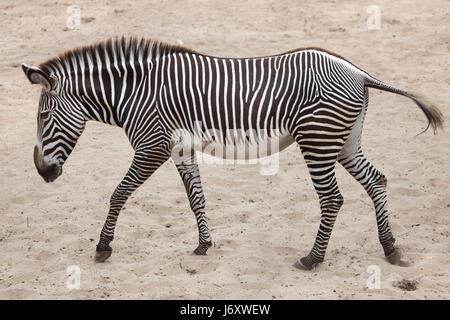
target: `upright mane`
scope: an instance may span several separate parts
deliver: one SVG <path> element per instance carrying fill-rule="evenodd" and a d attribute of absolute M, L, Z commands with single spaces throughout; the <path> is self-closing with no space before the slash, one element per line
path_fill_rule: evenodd
<path fill-rule="evenodd" d="M 95 61 L 99 58 L 104 63 L 107 55 L 111 63 L 114 56 L 118 59 L 123 58 L 128 61 L 132 59 L 135 61 L 142 60 L 148 60 L 160 57 L 174 53 L 198 53 L 184 46 L 168 44 L 157 40 L 130 37 L 130 38 L 123 37 L 110 39 L 86 46 L 76 48 L 65 52 L 40 64 L 39 67 L 43 70 L 49 71 L 53 68 L 57 67 L 72 66 L 72 60 L 82 57 L 85 59 L 91 59 Z"/>

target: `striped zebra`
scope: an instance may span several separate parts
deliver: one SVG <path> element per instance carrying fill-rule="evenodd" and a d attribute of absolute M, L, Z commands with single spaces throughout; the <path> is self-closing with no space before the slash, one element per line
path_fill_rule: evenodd
<path fill-rule="evenodd" d="M 253 58 L 221 58 L 204 55 L 180 46 L 174 46 L 152 40 L 116 38 L 93 45 L 75 49 L 34 67 L 23 64 L 23 71 L 31 82 L 42 86 L 37 121 L 37 138 L 34 150 L 34 160 L 37 170 L 46 182 L 54 181 L 62 172 L 62 167 L 84 129 L 87 121 L 94 120 L 124 128 L 135 153 L 130 168 L 111 196 L 109 211 L 96 248 L 95 261 L 102 262 L 110 257 L 112 250 L 110 246 L 120 211 L 129 196 L 167 160 L 172 157 L 184 184 L 191 208 L 196 217 L 199 233 L 199 245 L 193 252 L 198 255 L 205 255 L 212 242 L 205 216 L 205 200 L 194 150 L 199 144 L 203 148 L 209 145 L 216 150 L 229 145 L 262 145 L 263 136 L 278 140 L 278 149 L 266 149 L 268 155 L 278 152 L 295 142 L 301 150 L 320 201 L 321 219 L 315 242 L 310 252 L 293 265 L 308 271 L 323 260 L 332 229 L 343 200 L 335 178 L 335 168 L 337 161 L 363 186 L 374 203 L 380 243 L 389 262 L 393 264 L 401 264 L 400 254 L 389 224 L 386 206 L 386 177 L 366 159 L 361 149 L 361 132 L 368 104 L 368 88 L 374 88 L 406 96 L 414 101 L 425 115 L 434 132 L 443 125 L 443 117 L 438 108 L 416 95 L 379 81 L 340 56 L 318 48 L 299 49 L 273 56 Z M 234 154 L 234 159 L 249 159 L 249 153 Z"/>

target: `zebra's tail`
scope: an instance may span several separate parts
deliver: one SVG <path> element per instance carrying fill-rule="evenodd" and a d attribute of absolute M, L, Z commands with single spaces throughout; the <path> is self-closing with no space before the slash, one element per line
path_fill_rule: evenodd
<path fill-rule="evenodd" d="M 365 79 L 365 87 L 369 87 L 378 89 L 402 95 L 407 97 L 411 99 L 418 105 L 425 115 L 428 121 L 428 125 L 422 133 L 426 131 L 431 126 L 433 129 L 435 135 L 438 129 L 443 129 L 443 123 L 444 121 L 442 113 L 436 105 L 430 102 L 425 98 L 416 94 L 413 94 L 403 90 L 390 85 L 384 83 L 372 77 L 367 75 Z"/>

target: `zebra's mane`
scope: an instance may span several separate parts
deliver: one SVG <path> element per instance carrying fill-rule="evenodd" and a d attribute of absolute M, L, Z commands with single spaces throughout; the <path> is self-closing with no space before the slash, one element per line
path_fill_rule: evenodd
<path fill-rule="evenodd" d="M 58 67 L 72 66 L 72 60 L 81 57 L 95 61 L 99 58 L 105 64 L 106 53 L 111 64 L 114 56 L 120 61 L 122 56 L 127 61 L 132 60 L 137 61 L 141 59 L 147 60 L 163 56 L 174 53 L 196 53 L 195 51 L 183 46 L 169 44 L 156 40 L 130 37 L 130 38 L 122 37 L 107 40 L 90 45 L 76 48 L 65 52 L 40 64 L 39 67 L 43 70 L 50 71 L 54 67 Z"/>

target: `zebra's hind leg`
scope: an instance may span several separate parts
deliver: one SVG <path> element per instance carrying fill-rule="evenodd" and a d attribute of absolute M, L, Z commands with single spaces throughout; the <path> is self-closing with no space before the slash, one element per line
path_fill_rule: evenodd
<path fill-rule="evenodd" d="M 335 168 L 336 158 L 332 155 L 336 152 L 331 145 L 329 150 L 325 149 L 315 150 L 322 153 L 322 158 L 318 158 L 314 153 L 310 153 L 311 149 L 299 143 L 310 173 L 313 184 L 319 197 L 321 213 L 321 218 L 319 227 L 313 248 L 307 256 L 303 257 L 293 265 L 299 269 L 310 270 L 317 264 L 323 261 L 332 230 L 339 210 L 343 203 L 343 198 L 339 190 L 335 176 Z"/>
<path fill-rule="evenodd" d="M 201 183 L 198 165 L 195 159 L 195 155 L 190 156 L 174 162 L 182 179 L 186 190 L 190 206 L 195 215 L 197 222 L 199 234 L 199 246 L 194 250 L 194 254 L 199 255 L 206 255 L 208 248 L 212 246 L 212 239 L 210 235 L 205 215 L 205 199 Z"/>
<path fill-rule="evenodd" d="M 394 246 L 395 240 L 390 227 L 388 217 L 388 212 L 386 206 L 387 200 L 386 193 L 387 181 L 386 177 L 371 164 L 365 157 L 359 145 L 351 153 L 346 146 L 344 148 L 338 158 L 339 163 L 362 185 L 372 200 L 374 204 L 378 229 L 379 240 L 383 248 L 385 256 L 390 263 L 396 265 L 407 266 L 406 262 L 402 261 L 399 249 Z"/>
<path fill-rule="evenodd" d="M 130 195 L 152 175 L 170 156 L 169 152 L 163 149 L 156 149 L 158 150 L 146 151 L 142 150 L 135 153 L 132 163 L 127 173 L 110 198 L 110 206 L 107 218 L 101 232 L 99 243 L 96 248 L 95 261 L 98 262 L 103 262 L 111 256 L 112 249 L 109 244 L 114 238 L 114 232 L 120 211 Z"/>

